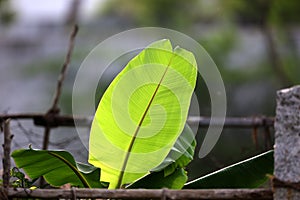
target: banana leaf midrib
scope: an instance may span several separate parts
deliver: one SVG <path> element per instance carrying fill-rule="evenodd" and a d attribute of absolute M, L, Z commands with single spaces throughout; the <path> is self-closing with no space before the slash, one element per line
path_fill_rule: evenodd
<path fill-rule="evenodd" d="M 75 173 L 82 183 L 86 188 L 91 188 L 91 187 L 88 182 L 82 174 L 67 160 L 61 156 L 53 152 L 47 152 L 51 155 L 57 158 L 63 162 Z"/>
<path fill-rule="evenodd" d="M 134 144 L 136 138 L 139 132 L 141 126 L 151 105 L 159 89 L 164 78 L 175 55 L 174 53 L 173 53 L 167 66 L 156 88 L 153 94 L 152 95 L 150 100 L 142 116 L 136 129 L 128 147 L 120 173 L 118 180 L 117 186 L 115 187 L 119 188 L 121 187 L 124 174 L 129 158 L 130 154 Z"/>

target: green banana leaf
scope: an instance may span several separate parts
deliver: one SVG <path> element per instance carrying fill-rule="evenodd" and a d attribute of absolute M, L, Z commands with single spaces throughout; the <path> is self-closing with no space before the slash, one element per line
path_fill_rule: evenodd
<path fill-rule="evenodd" d="M 188 179 L 186 172 L 183 168 L 178 168 L 173 171 L 173 173 L 167 176 L 165 176 L 164 171 L 156 172 L 154 172 L 140 179 L 126 187 L 126 188 L 131 189 L 137 188 L 156 189 L 166 188 L 173 189 L 181 189 L 184 185 Z"/>
<path fill-rule="evenodd" d="M 168 155 L 162 163 L 156 168 L 151 170 L 151 173 L 145 176 L 133 183 L 126 187 L 129 188 L 140 188 L 155 189 L 162 188 L 177 189 L 181 189 L 187 181 L 187 177 L 186 173 L 183 168 L 183 167 L 187 166 L 189 162 L 193 159 L 196 143 L 193 132 L 187 123 L 183 131 L 172 148 Z"/>
<path fill-rule="evenodd" d="M 196 61 L 192 53 L 178 47 L 173 50 L 169 40 L 161 40 L 151 44 L 128 63 L 112 82 L 102 97 L 97 109 L 92 125 L 90 134 L 89 155 L 89 162 L 95 166 L 101 168 L 101 181 L 110 183 L 109 188 L 113 189 L 132 182 L 148 174 L 150 170 L 158 166 L 168 154 L 182 131 L 186 121 L 192 93 L 195 86 L 197 75 Z"/>
<path fill-rule="evenodd" d="M 264 153 L 232 165 L 197 179 L 192 181 L 185 184 L 184 189 L 195 189 L 218 188 L 254 188 L 259 186 L 268 180 L 267 174 L 273 174 L 274 162 L 273 154 L 273 150 Z"/>
<path fill-rule="evenodd" d="M 11 155 L 14 160 L 17 167 L 22 168 L 31 179 L 35 179 L 43 176 L 48 183 L 54 186 L 61 186 L 67 183 L 69 183 L 74 186 L 90 188 L 101 188 L 103 187 L 99 180 L 100 174 L 100 169 L 86 164 L 80 163 L 76 163 L 73 157 L 69 152 L 63 151 L 56 151 L 25 149 L 21 149 L 19 150 L 15 150 Z"/>

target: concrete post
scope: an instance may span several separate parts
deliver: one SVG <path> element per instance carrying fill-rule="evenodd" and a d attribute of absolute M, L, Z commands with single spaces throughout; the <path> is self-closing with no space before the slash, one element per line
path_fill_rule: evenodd
<path fill-rule="evenodd" d="M 277 92 L 277 104 L 275 126 L 275 147 L 274 160 L 275 164 L 274 173 L 275 177 L 274 184 L 274 200 L 283 200 L 287 199 L 292 200 L 300 199 L 300 130 L 300 86 L 296 86 L 291 88 L 281 90 Z"/>

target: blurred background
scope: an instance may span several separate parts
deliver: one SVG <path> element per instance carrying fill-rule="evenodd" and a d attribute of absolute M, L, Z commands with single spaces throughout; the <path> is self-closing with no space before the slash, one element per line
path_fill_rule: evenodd
<path fill-rule="evenodd" d="M 292 86 L 300 83 L 300 25 L 300 1 L 296 0 L 229 0 L 225 1 L 217 0 L 130 0 L 124 1 L 118 0 L 0 0 L 0 113 L 45 112 L 50 108 L 58 76 L 67 50 L 69 34 L 73 23 L 77 22 L 80 28 L 76 41 L 71 63 L 67 73 L 60 102 L 61 114 L 72 114 L 72 88 L 76 73 L 80 65 L 89 52 L 100 42 L 112 35 L 132 28 L 152 26 L 170 28 L 188 35 L 199 42 L 206 50 L 215 62 L 223 78 L 226 89 L 228 105 L 227 110 L 227 116 L 241 117 L 246 116 L 275 116 L 276 90 Z M 212 152 L 206 158 L 198 159 L 197 153 L 205 134 L 205 129 L 200 128 L 197 135 L 198 145 L 194 161 L 189 165 L 188 170 L 190 179 L 194 178 L 262 152 L 272 147 L 273 137 L 271 137 L 271 145 L 266 145 L 264 129 L 225 129 Z M 87 152 L 78 138 L 76 132 L 73 128 L 56 128 L 51 133 L 49 148 L 54 149 L 66 149 L 72 152 L 77 160 L 86 162 Z M 34 127 L 31 121 L 13 121 L 12 126 L 12 131 L 15 136 L 13 142 L 13 149 L 26 147 L 30 144 L 35 148 L 42 148 L 43 128 Z M 201 115 L 210 116 L 210 100 L 205 84 L 199 79 L 197 88 L 200 98 Z M 117 71 L 107 73 L 107 80 L 103 83 L 98 83 L 103 87 L 99 90 L 103 92 Z M 3 143 L 3 136 L 1 132 L 1 143 Z M 192 128 L 197 131 L 197 126 Z"/>

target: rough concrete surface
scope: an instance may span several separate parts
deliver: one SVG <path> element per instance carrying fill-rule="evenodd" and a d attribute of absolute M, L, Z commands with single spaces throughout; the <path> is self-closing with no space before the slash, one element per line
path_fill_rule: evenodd
<path fill-rule="evenodd" d="M 277 104 L 275 126 L 275 149 L 274 158 L 275 164 L 274 173 L 275 177 L 282 181 L 290 182 L 295 183 L 300 182 L 300 86 L 296 86 L 291 88 L 281 90 L 277 92 Z M 274 199 L 278 200 L 285 199 L 300 199 L 300 192 L 292 189 L 280 188 L 276 188 L 274 195 Z"/>

